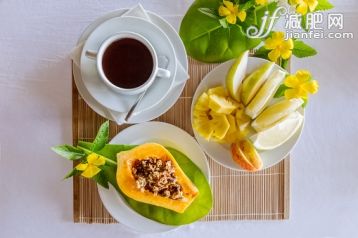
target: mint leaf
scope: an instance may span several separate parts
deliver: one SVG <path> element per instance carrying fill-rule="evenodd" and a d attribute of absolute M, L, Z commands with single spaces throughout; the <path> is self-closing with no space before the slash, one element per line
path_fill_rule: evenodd
<path fill-rule="evenodd" d="M 274 96 L 274 98 L 279 98 L 284 96 L 285 90 L 289 88 L 290 87 L 285 86 L 287 85 L 281 84 L 277 91 L 276 92 Z"/>
<path fill-rule="evenodd" d="M 294 48 L 292 52 L 296 57 L 301 58 L 317 55 L 317 51 L 313 48 L 310 46 L 306 44 L 302 41 L 298 40 L 295 40 L 294 43 Z"/>
<path fill-rule="evenodd" d="M 328 0 L 318 0 L 318 4 L 315 10 L 316 11 L 321 11 L 328 10 L 334 8 L 334 4 L 333 6 Z"/>
<path fill-rule="evenodd" d="M 51 148 L 54 152 L 63 157 L 69 160 L 77 160 L 82 158 L 85 156 L 85 152 L 83 151 L 82 150 L 70 145 L 59 145 L 61 146 L 56 146 Z"/>
<path fill-rule="evenodd" d="M 91 150 L 95 152 L 101 149 L 108 143 L 109 135 L 109 121 L 105 121 L 100 127 L 97 133 L 96 137 L 93 142 L 93 144 Z"/>

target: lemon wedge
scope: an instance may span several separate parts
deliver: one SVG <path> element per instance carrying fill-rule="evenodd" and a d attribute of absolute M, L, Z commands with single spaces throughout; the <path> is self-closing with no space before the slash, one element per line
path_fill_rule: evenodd
<path fill-rule="evenodd" d="M 303 120 L 303 116 L 298 112 L 292 112 L 275 125 L 250 137 L 250 139 L 255 147 L 259 150 L 271 150 L 276 148 L 283 144 L 288 140 L 295 134 L 302 124 Z"/>

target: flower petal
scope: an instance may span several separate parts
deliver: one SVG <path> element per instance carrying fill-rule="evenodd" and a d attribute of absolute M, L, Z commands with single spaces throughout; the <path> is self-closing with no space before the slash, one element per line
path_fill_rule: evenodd
<path fill-rule="evenodd" d="M 228 23 L 232 24 L 236 24 L 237 19 L 236 15 L 232 14 L 231 14 L 227 16 L 226 15 L 226 19 Z"/>
<path fill-rule="evenodd" d="M 280 41 L 280 43 L 284 40 L 285 34 L 284 36 L 284 32 L 275 32 L 272 34 L 272 38 L 278 41 Z"/>
<path fill-rule="evenodd" d="M 286 89 L 285 92 L 285 97 L 286 99 L 299 98 L 307 98 L 308 94 L 304 91 L 296 88 L 292 89 Z"/>
<path fill-rule="evenodd" d="M 226 7 L 222 6 L 220 6 L 218 11 L 220 16 L 226 16 L 231 14 L 231 13 Z"/>
<path fill-rule="evenodd" d="M 232 2 L 230 1 L 226 1 L 224 0 L 223 3 L 228 9 L 228 10 L 232 11 L 233 10 L 233 6 L 234 6 Z"/>
<path fill-rule="evenodd" d="M 245 21 L 246 17 L 246 12 L 245 11 L 241 11 L 239 12 L 238 12 L 237 16 L 240 20 L 241 22 Z"/>
<path fill-rule="evenodd" d="M 296 76 L 301 84 L 310 80 L 311 78 L 312 77 L 310 72 L 306 70 L 299 70 L 296 72 Z"/>
<path fill-rule="evenodd" d="M 100 166 L 105 164 L 105 158 L 102 156 L 98 156 L 98 157 L 95 161 L 94 160 L 92 164 L 96 166 Z"/>
<path fill-rule="evenodd" d="M 255 3 L 258 5 L 263 5 L 267 4 L 268 0 L 255 0 Z"/>
<path fill-rule="evenodd" d="M 95 153 L 92 153 L 87 156 L 87 161 L 89 164 L 93 164 L 94 161 L 98 159 L 97 158 L 100 156 Z"/>
<path fill-rule="evenodd" d="M 294 47 L 294 42 L 291 38 L 289 39 L 288 39 L 283 42 L 282 43 L 282 48 L 292 50 Z"/>
<path fill-rule="evenodd" d="M 316 80 L 312 80 L 310 81 L 305 83 L 301 85 L 301 88 L 307 92 L 311 94 L 314 94 L 318 92 L 319 86 L 317 81 Z"/>
<path fill-rule="evenodd" d="M 318 5 L 318 1 L 316 0 L 308 0 L 308 4 L 307 2 L 310 11 L 313 12 L 316 8 Z"/>
<path fill-rule="evenodd" d="M 290 58 L 292 54 L 292 51 L 290 50 L 285 49 L 281 49 L 281 57 L 286 60 Z"/>
<path fill-rule="evenodd" d="M 266 39 L 264 43 L 265 43 L 265 48 L 268 49 L 272 49 L 270 50 L 277 48 L 277 47 L 279 44 L 280 43 L 276 40 L 271 38 L 267 38 L 269 39 Z"/>
<path fill-rule="evenodd" d="M 296 11 L 302 15 L 306 15 L 306 14 L 308 10 L 308 6 L 306 2 L 302 2 L 297 6 Z"/>
<path fill-rule="evenodd" d="M 82 176 L 87 178 L 91 178 L 97 174 L 102 170 L 97 167 L 92 165 L 89 165 L 85 171 L 81 174 Z"/>
<path fill-rule="evenodd" d="M 78 164 L 75 168 L 77 170 L 82 171 L 87 170 L 85 169 L 89 166 L 88 165 L 87 163 L 82 163 Z"/>
<path fill-rule="evenodd" d="M 279 49 L 276 49 L 272 50 L 270 53 L 269 51 L 268 57 L 271 61 L 276 62 L 277 62 L 277 61 L 280 56 L 280 51 Z"/>
<path fill-rule="evenodd" d="M 284 85 L 291 88 L 297 88 L 300 84 L 300 83 L 296 76 L 294 75 L 290 75 L 286 77 L 284 81 Z"/>

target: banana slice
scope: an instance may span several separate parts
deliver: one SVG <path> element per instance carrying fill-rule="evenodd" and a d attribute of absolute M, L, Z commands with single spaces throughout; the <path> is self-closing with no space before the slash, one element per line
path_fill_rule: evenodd
<path fill-rule="evenodd" d="M 244 104 L 244 105 L 248 105 L 253 98 L 256 94 L 267 78 L 272 70 L 274 66 L 274 62 L 268 62 L 263 65 L 259 68 L 253 72 L 246 78 L 244 80 L 240 89 L 241 93 L 241 99 Z"/>
<path fill-rule="evenodd" d="M 270 106 L 263 111 L 251 124 L 254 129 L 259 132 L 273 126 L 286 116 L 295 111 L 305 102 L 301 99 L 299 98 L 295 98 L 293 99 L 287 100 L 287 99 L 280 101 Z"/>
<path fill-rule="evenodd" d="M 260 89 L 256 95 L 247 107 L 245 111 L 245 113 L 253 119 L 257 117 L 263 110 L 270 100 L 272 99 L 280 84 L 284 78 L 286 74 L 287 73 L 283 71 L 278 69 L 273 72 L 266 81 Z"/>

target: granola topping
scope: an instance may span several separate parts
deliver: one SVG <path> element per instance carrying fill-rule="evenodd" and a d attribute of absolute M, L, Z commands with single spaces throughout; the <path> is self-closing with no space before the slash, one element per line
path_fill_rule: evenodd
<path fill-rule="evenodd" d="M 179 200 L 183 198 L 183 193 L 181 185 L 177 183 L 175 175 L 175 169 L 172 165 L 171 160 L 165 161 L 158 158 L 148 157 L 147 159 L 141 160 L 136 160 L 132 168 L 132 173 L 136 181 L 137 188 L 143 192 L 146 190 L 156 195 L 167 197 L 174 200 Z"/>

